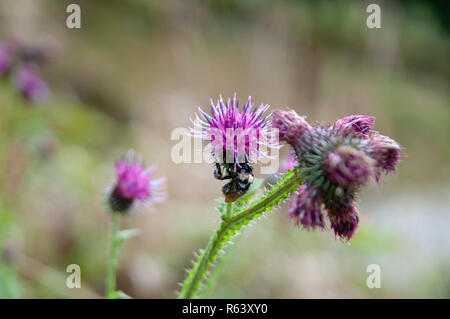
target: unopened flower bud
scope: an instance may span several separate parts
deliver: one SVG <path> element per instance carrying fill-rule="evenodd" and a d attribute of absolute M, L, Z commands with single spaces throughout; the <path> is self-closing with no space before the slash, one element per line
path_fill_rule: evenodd
<path fill-rule="evenodd" d="M 320 199 L 315 196 L 311 192 L 306 185 L 300 185 L 297 190 L 298 193 L 296 197 L 292 202 L 291 207 L 289 214 L 293 219 L 295 224 L 301 225 L 307 229 L 312 229 L 316 227 L 323 228 L 324 224 L 322 215 L 321 210 L 321 203 Z"/>
<path fill-rule="evenodd" d="M 347 145 L 339 147 L 328 155 L 325 161 L 325 170 L 329 173 L 329 177 L 332 182 L 337 184 L 342 187 L 346 188 L 354 186 L 358 186 L 365 185 L 373 174 L 375 161 L 364 153 L 364 152 Z"/>
<path fill-rule="evenodd" d="M 369 134 L 372 130 L 374 126 L 375 121 L 375 117 L 362 115 L 351 115 L 338 120 L 335 122 L 334 127 L 338 129 L 341 134 L 348 135 L 352 135 L 356 137 L 365 138 L 369 137 Z"/>

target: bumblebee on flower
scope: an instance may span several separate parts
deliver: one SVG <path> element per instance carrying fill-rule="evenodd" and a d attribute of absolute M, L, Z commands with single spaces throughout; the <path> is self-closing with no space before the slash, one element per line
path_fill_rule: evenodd
<path fill-rule="evenodd" d="M 252 164 L 263 158 L 269 158 L 269 149 L 278 147 L 277 137 L 272 131 L 270 115 L 263 116 L 270 106 L 262 104 L 258 107 L 254 106 L 250 96 L 240 112 L 238 99 L 236 95 L 225 102 L 220 95 L 216 104 L 211 100 L 210 115 L 200 108 L 193 122 L 194 126 L 190 131 L 193 136 L 209 142 L 209 149 L 215 160 L 215 166 L 214 177 L 220 180 L 232 179 L 222 189 L 226 202 L 233 202 L 247 192 L 254 179 L 253 168 Z"/>

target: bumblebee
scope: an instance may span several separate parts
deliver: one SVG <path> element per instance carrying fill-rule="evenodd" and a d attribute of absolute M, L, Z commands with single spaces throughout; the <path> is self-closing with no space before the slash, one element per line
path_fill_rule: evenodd
<path fill-rule="evenodd" d="M 214 176 L 216 179 L 223 180 L 231 179 L 231 181 L 226 184 L 222 187 L 222 192 L 225 197 L 225 202 L 230 203 L 235 201 L 246 193 L 250 187 L 254 180 L 253 168 L 250 163 L 240 163 L 235 167 L 235 163 L 221 163 L 223 164 L 216 163 L 216 167 L 214 172 Z"/>

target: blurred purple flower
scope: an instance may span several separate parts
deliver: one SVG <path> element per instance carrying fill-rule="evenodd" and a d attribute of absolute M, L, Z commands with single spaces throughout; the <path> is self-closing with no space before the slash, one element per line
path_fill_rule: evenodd
<path fill-rule="evenodd" d="M 258 107 L 254 107 L 250 97 L 243 107 L 242 112 L 239 112 L 239 103 L 235 95 L 232 100 L 230 97 L 225 104 L 221 95 L 219 98 L 216 106 L 211 99 L 211 114 L 207 113 L 200 108 L 195 120 L 193 121 L 194 126 L 191 130 L 192 135 L 207 141 L 211 143 L 212 153 L 220 162 L 237 164 L 242 163 L 253 162 L 262 157 L 268 157 L 267 149 L 278 146 L 270 131 L 271 127 L 270 115 L 265 117 L 263 115 L 270 106 L 262 104 Z"/>
<path fill-rule="evenodd" d="M 27 99 L 33 101 L 38 101 L 43 99 L 48 96 L 49 92 L 47 85 L 41 78 L 36 71 L 33 65 L 29 64 L 22 66 L 16 70 L 15 79 L 15 84 L 23 96 Z"/>
<path fill-rule="evenodd" d="M 349 240 L 353 237 L 359 222 L 357 206 L 354 201 L 360 187 L 366 184 L 370 179 L 374 178 L 378 181 L 382 172 L 393 172 L 400 161 L 401 155 L 401 148 L 395 141 L 372 130 L 375 118 L 359 115 L 346 117 L 337 121 L 332 125 L 311 126 L 305 122 L 305 118 L 298 115 L 293 111 L 274 111 L 273 116 L 274 126 L 280 128 L 280 140 L 290 144 L 293 148 L 300 163 L 299 167 L 305 181 L 306 187 L 300 189 L 291 209 L 291 215 L 296 223 L 301 223 L 305 228 L 323 227 L 323 223 L 313 222 L 319 220 L 317 211 L 321 205 L 327 210 L 332 229 L 338 237 Z"/>
<path fill-rule="evenodd" d="M 108 201 L 112 210 L 116 212 L 127 212 L 135 201 L 135 199 L 148 205 L 163 201 L 165 197 L 164 187 L 165 183 L 165 178 L 153 179 L 154 167 L 146 170 L 139 159 L 135 161 L 133 152 L 129 152 L 127 158 L 119 160 L 115 166 L 117 180 L 111 191 L 109 191 L 109 199 Z"/>

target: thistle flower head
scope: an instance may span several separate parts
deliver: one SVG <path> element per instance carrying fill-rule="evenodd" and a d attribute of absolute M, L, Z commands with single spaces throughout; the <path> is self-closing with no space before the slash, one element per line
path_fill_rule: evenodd
<path fill-rule="evenodd" d="M 344 188 L 349 188 L 352 186 L 360 186 L 365 185 L 373 175 L 375 161 L 363 152 L 348 145 L 344 145 L 338 147 L 329 153 L 324 160 L 324 169 L 329 175 L 330 181 Z"/>
<path fill-rule="evenodd" d="M 359 221 L 358 211 L 355 202 L 351 202 L 347 205 L 341 206 L 338 208 L 332 209 L 328 209 L 328 216 L 330 221 L 331 227 L 336 235 L 337 236 L 344 239 L 349 240 L 353 237 L 357 229 Z"/>
<path fill-rule="evenodd" d="M 230 97 L 225 103 L 221 95 L 215 105 L 211 99 L 211 115 L 199 108 L 194 122 L 193 120 L 194 127 L 190 129 L 193 136 L 204 140 L 210 142 L 213 154 L 219 162 L 236 163 L 254 162 L 261 157 L 268 157 L 268 149 L 277 146 L 274 135 L 270 132 L 271 125 L 270 116 L 263 116 L 270 106 L 262 104 L 258 107 L 254 107 L 250 96 L 240 112 L 239 107 L 239 103 L 235 95 L 232 99 Z"/>
<path fill-rule="evenodd" d="M 306 185 L 302 185 L 298 187 L 296 199 L 292 202 L 290 211 L 289 212 L 290 217 L 292 217 L 295 224 L 297 225 L 301 225 L 307 229 L 312 229 L 316 227 L 323 228 L 324 226 L 323 218 L 321 210 L 321 201 L 318 195 Z"/>
<path fill-rule="evenodd" d="M 305 188 L 299 189 L 299 193 L 291 209 L 291 215 L 298 224 L 298 221 L 307 228 L 313 228 L 314 224 L 310 222 L 306 216 L 319 216 L 317 207 L 323 206 L 327 210 L 332 229 L 339 238 L 350 240 L 356 231 L 359 219 L 355 200 L 358 190 L 372 178 L 379 180 L 382 172 L 394 172 L 401 156 L 401 148 L 395 141 L 372 130 L 375 118 L 367 116 L 357 115 L 346 117 L 337 121 L 332 125 L 311 126 L 305 122 L 304 117 L 298 116 L 294 111 L 275 111 L 274 116 L 274 126 L 280 129 L 280 140 L 290 144 L 293 148 L 300 163 L 300 169 L 306 184 Z"/>
<path fill-rule="evenodd" d="M 29 100 L 36 101 L 41 100 L 47 96 L 49 92 L 47 85 L 41 78 L 36 71 L 32 64 L 28 64 L 21 67 L 16 71 L 15 78 L 15 84 L 18 89 L 25 98 Z"/>
<path fill-rule="evenodd" d="M 372 130 L 374 126 L 375 121 L 375 117 L 371 116 L 359 115 L 351 115 L 338 120 L 334 123 L 334 127 L 342 134 L 347 135 L 352 135 L 356 137 L 367 138 Z"/>
<path fill-rule="evenodd" d="M 163 201 L 165 196 L 163 189 L 165 182 L 165 178 L 153 179 L 154 169 L 155 168 L 145 169 L 140 159 L 135 159 L 133 152 L 130 152 L 127 157 L 116 162 L 115 168 L 116 172 L 116 181 L 109 193 L 108 202 L 112 211 L 124 213 L 128 211 L 136 200 L 148 204 L 157 203 Z"/>
<path fill-rule="evenodd" d="M 306 120 L 306 117 L 299 116 L 294 110 L 286 111 L 278 110 L 274 112 L 272 117 L 273 121 L 273 126 L 279 129 L 279 137 L 280 141 L 284 141 L 288 143 L 295 143 L 296 140 L 300 139 L 302 135 L 306 132 L 312 128 Z"/>
<path fill-rule="evenodd" d="M 380 179 L 381 173 L 385 172 L 386 173 L 394 172 L 401 158 L 401 148 L 399 144 L 392 139 L 386 136 L 376 133 L 370 138 L 368 149 L 370 150 L 371 156 L 375 159 L 376 163 L 376 176 L 377 181 Z"/>

